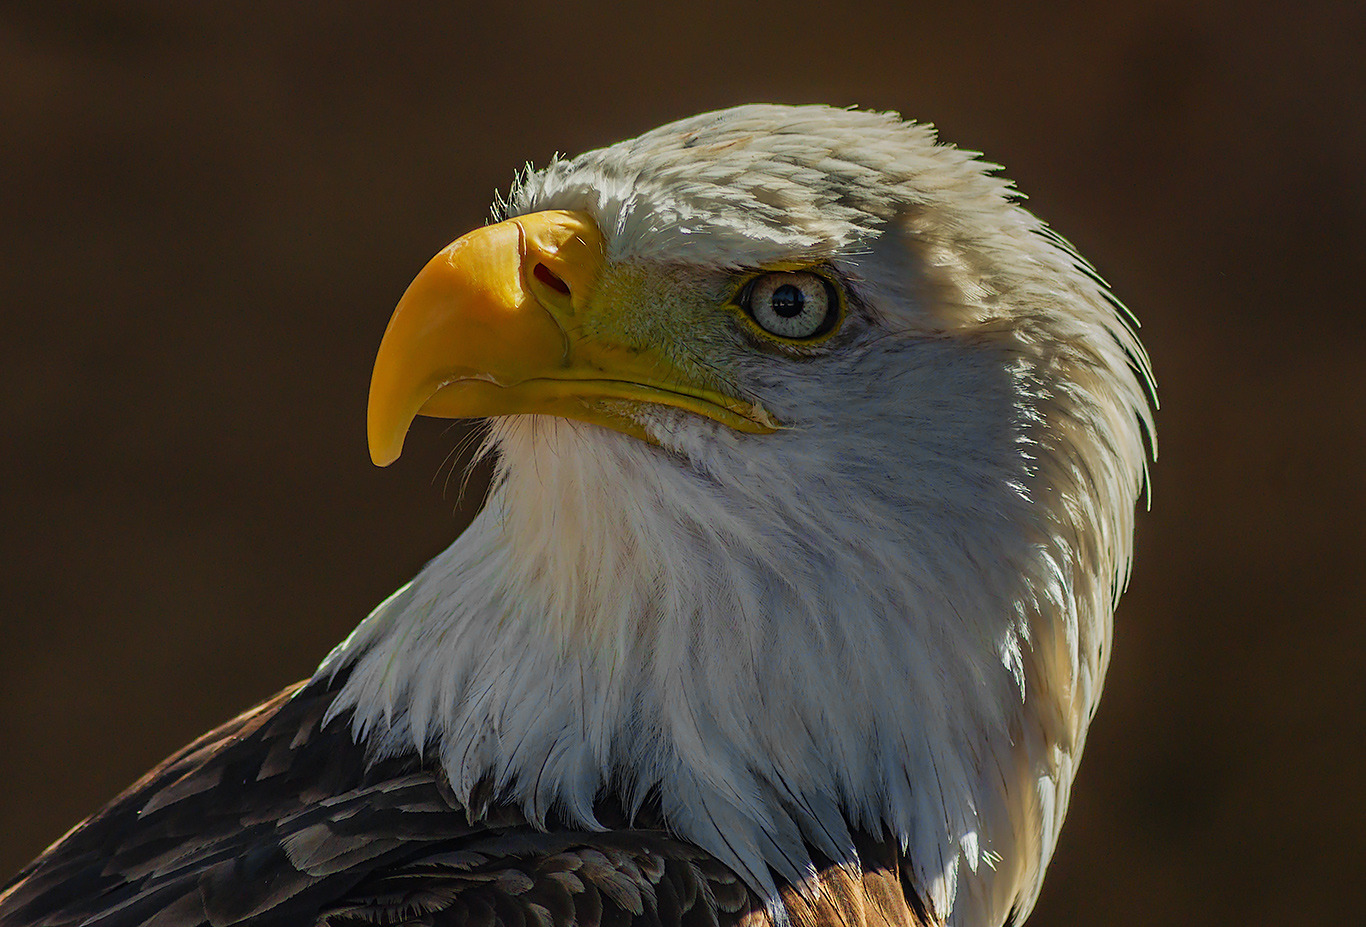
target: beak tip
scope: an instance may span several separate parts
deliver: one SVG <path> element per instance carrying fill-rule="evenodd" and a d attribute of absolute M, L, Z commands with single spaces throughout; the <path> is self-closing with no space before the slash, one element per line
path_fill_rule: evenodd
<path fill-rule="evenodd" d="M 369 435 L 368 446 L 371 459 L 374 465 L 381 468 L 389 466 L 400 457 L 406 435 L 406 430 L 393 435 L 384 436 L 376 434 L 372 431 Z"/>

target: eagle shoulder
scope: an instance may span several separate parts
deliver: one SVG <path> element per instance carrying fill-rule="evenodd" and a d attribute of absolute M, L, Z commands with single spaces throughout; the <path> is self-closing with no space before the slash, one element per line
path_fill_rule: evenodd
<path fill-rule="evenodd" d="M 325 724 L 338 682 L 294 685 L 184 747 L 50 847 L 0 891 L 0 921 L 7 926 L 178 927 L 419 924 L 470 927 L 767 927 L 773 917 L 734 873 L 708 853 L 671 835 L 650 807 L 629 822 L 611 800 L 601 808 L 605 832 L 534 828 L 516 807 L 496 801 L 488 788 L 479 808 L 466 808 L 454 797 L 440 768 L 414 757 L 374 758 L 357 746 L 343 717 Z M 895 845 L 866 841 L 864 869 L 829 865 L 806 891 L 782 890 L 792 923 L 801 927 L 836 924 L 852 927 L 918 927 L 935 923 L 905 882 Z"/>

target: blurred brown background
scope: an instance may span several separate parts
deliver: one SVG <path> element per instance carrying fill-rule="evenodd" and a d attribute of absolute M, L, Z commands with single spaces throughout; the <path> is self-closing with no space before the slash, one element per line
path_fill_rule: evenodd
<path fill-rule="evenodd" d="M 240 4 L 112 1 L 5 5 L 0 15 L 0 681 L 0 881 L 173 748 L 309 671 L 367 611 L 456 535 L 465 520 L 442 464 L 462 432 L 421 422 L 397 466 L 376 471 L 366 458 L 363 417 L 370 360 L 393 304 L 430 253 L 486 218 L 489 200 L 521 164 L 608 143 L 697 111 L 750 101 L 855 103 L 938 123 L 945 138 L 1005 164 L 1039 213 L 1079 245 L 1142 318 L 1163 401 L 1152 511 L 1140 520 L 1136 574 L 1119 616 L 1114 662 L 1062 842 L 1032 924 L 1336 924 L 1359 906 L 1364 862 L 1362 557 L 1366 323 L 1359 294 L 1366 243 L 1366 15 L 1362 4 L 1136 3 L 863 3 L 768 2 L 653 12 L 523 0 L 504 14 L 493 4 Z"/>

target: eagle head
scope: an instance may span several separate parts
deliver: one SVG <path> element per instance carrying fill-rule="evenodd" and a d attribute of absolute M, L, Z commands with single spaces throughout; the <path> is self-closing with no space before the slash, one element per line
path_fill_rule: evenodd
<path fill-rule="evenodd" d="M 812 878 L 818 860 L 856 862 L 855 831 L 895 836 L 912 862 L 919 891 L 950 924 L 998 924 L 1029 911 L 1054 845 L 1108 660 L 1113 607 L 1130 569 L 1133 518 L 1152 430 L 1149 363 L 1119 303 L 1078 253 L 1020 205 L 1010 185 L 988 165 L 895 115 L 827 108 L 755 105 L 697 116 L 521 176 L 490 225 L 452 242 L 417 276 L 394 313 L 377 357 L 368 413 L 372 456 L 381 466 L 395 460 L 415 415 L 486 418 L 496 473 L 484 508 L 460 538 L 370 616 L 319 671 L 348 674 L 332 713 L 349 712 L 356 734 L 384 755 L 418 751 L 442 764 L 455 794 L 468 804 L 482 782 L 541 822 L 549 815 L 592 830 L 597 802 L 610 793 L 630 812 L 654 800 L 670 828 L 727 863 L 764 897 Z"/>

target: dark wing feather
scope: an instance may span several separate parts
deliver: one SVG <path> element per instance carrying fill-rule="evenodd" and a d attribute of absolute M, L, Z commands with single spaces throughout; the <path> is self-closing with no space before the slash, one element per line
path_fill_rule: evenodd
<path fill-rule="evenodd" d="M 154 769 L 113 802 L 60 840 L 21 872 L 0 895 L 0 923 L 117 927 L 147 924 L 298 924 L 378 867 L 393 864 L 437 843 L 495 827 L 523 825 L 518 815 L 471 824 L 438 775 L 409 758 L 371 762 L 353 742 L 343 718 L 325 727 L 321 724 L 334 693 L 329 686 L 295 686 L 202 737 Z"/>
<path fill-rule="evenodd" d="M 674 927 L 719 927 L 757 910 L 755 899 L 729 870 L 701 851 L 658 830 L 628 829 L 603 833 L 542 833 L 522 831 L 466 841 L 458 851 L 434 853 L 361 881 L 343 901 L 323 911 L 324 923 L 337 927 L 412 922 L 436 926 L 490 923 L 536 927 L 597 927 L 632 924 L 659 924 Z"/>
<path fill-rule="evenodd" d="M 673 837 L 648 810 L 630 823 L 606 801 L 600 819 L 616 827 L 604 833 L 533 829 L 516 808 L 492 801 L 472 815 L 455 799 L 440 772 L 412 757 L 372 760 L 353 741 L 345 718 L 322 726 L 336 687 L 317 682 L 293 687 L 185 747 L 47 850 L 0 891 L 0 923 L 6 926 L 189 927 L 416 924 L 470 927 L 695 927 L 764 926 L 769 919 L 757 899 L 731 871 L 697 848 Z M 863 870 L 829 866 L 812 892 L 783 891 L 794 923 L 800 926 L 915 927 L 934 923 L 902 879 L 896 847 L 869 841 Z"/>
<path fill-rule="evenodd" d="M 653 927 L 772 927 L 772 921 L 758 900 L 731 871 L 704 852 L 659 830 L 632 828 L 596 834 L 518 832 L 467 841 L 459 852 L 430 854 L 361 881 L 343 901 L 324 910 L 322 922 L 330 927 L 370 927 L 382 924 L 421 924 L 433 927 L 623 927 L 630 924 Z M 940 923 L 905 886 L 901 857 L 894 844 L 863 841 L 863 866 L 828 866 L 821 871 L 818 884 L 805 894 L 787 886 L 781 890 L 793 927 L 932 927 Z"/>

